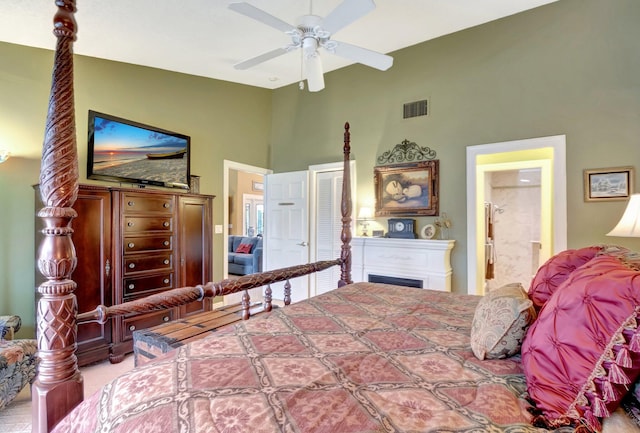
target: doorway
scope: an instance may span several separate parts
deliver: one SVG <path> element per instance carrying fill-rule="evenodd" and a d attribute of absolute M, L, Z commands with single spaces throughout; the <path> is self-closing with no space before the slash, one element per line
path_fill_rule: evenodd
<path fill-rule="evenodd" d="M 272 173 L 272 170 L 228 160 L 223 160 L 223 167 L 223 239 L 223 278 L 228 278 L 228 241 L 230 222 L 230 214 L 231 180 L 237 173 L 256 174 L 262 176 Z M 264 184 L 258 184 L 255 185 L 259 190 Z M 254 184 L 252 183 L 252 189 Z"/>
<path fill-rule="evenodd" d="M 473 146 L 467 147 L 467 285 L 469 294 L 483 295 L 487 286 L 487 267 L 491 260 L 495 262 L 501 260 L 501 251 L 496 249 L 494 255 L 487 246 L 487 224 L 485 203 L 497 204 L 491 200 L 489 186 L 494 172 L 533 170 L 540 170 L 539 205 L 540 210 L 539 239 L 532 239 L 531 236 L 538 237 L 536 232 L 524 232 L 523 242 L 538 242 L 536 260 L 541 263 L 553 254 L 566 249 L 567 242 L 566 213 L 566 137 L 564 135 Z M 504 258 L 505 263 L 508 259 L 506 250 Z M 533 256 L 529 262 L 533 266 Z M 515 209 L 510 210 L 514 213 L 519 211 Z"/>

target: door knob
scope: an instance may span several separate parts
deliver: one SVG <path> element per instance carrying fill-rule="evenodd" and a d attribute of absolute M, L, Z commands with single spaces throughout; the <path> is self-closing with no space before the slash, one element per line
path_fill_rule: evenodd
<path fill-rule="evenodd" d="M 308 244 L 306 241 L 305 241 L 301 241 L 303 242 L 296 244 L 302 246 L 304 247 L 309 245 Z"/>

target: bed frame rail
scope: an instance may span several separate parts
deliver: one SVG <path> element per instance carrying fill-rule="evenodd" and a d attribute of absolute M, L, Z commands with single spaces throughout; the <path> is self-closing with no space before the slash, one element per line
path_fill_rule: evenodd
<path fill-rule="evenodd" d="M 250 316 L 250 300 L 247 291 L 249 289 L 266 286 L 264 300 L 264 311 L 272 311 L 270 283 L 286 281 L 284 289 L 284 304 L 289 305 L 291 301 L 291 288 L 290 279 L 318 272 L 343 263 L 342 258 L 330 261 L 323 261 L 269 271 L 262 273 L 245 275 L 237 279 L 227 279 L 216 283 L 212 282 L 194 287 L 177 288 L 136 300 L 111 306 L 100 305 L 93 311 L 77 315 L 77 323 L 92 321 L 104 323 L 109 319 L 117 316 L 134 313 L 141 313 L 170 308 L 205 299 L 244 291 L 242 302 L 242 318 L 246 321 Z"/>

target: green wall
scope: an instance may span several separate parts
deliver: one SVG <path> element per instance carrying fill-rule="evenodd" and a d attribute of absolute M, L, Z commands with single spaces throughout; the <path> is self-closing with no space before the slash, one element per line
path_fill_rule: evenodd
<path fill-rule="evenodd" d="M 466 146 L 529 138 L 567 134 L 568 244 L 570 248 L 596 243 L 619 243 L 638 250 L 640 242 L 605 236 L 622 214 L 626 202 L 583 202 L 583 169 L 635 165 L 640 161 L 640 2 L 636 0 L 561 0 L 555 3 L 392 53 L 395 65 L 385 73 L 359 65 L 325 74 L 326 89 L 316 94 L 298 90 L 296 85 L 276 90 L 273 95 L 272 168 L 276 171 L 304 169 L 307 165 L 339 160 L 341 156 L 342 124 L 350 121 L 353 156 L 357 162 L 357 191 L 359 204 L 374 197 L 373 170 L 376 157 L 406 139 L 435 150 L 440 161 L 440 209 L 453 218 L 452 238 L 457 241 L 452 255 L 453 291 L 466 292 L 467 277 L 466 212 Z M 425 117 L 402 120 L 402 104 L 426 98 L 430 101 L 430 114 Z M 434 219 L 418 217 L 418 228 Z M 386 219 L 377 219 L 383 228 Z"/>
<path fill-rule="evenodd" d="M 268 168 L 272 92 L 268 90 L 150 68 L 80 56 L 75 57 L 75 92 L 77 141 L 80 163 L 80 182 L 97 183 L 86 179 L 87 111 L 91 109 L 190 135 L 192 142 L 191 171 L 200 176 L 200 193 L 216 195 L 214 202 L 214 224 L 222 224 L 223 163 L 225 159 Z M 38 183 L 41 149 L 49 95 L 53 55 L 50 51 L 0 43 L 0 147 L 8 147 L 14 156 L 0 166 L 0 203 L 4 204 L 0 216 L 0 314 L 19 314 L 23 319 L 23 329 L 19 335 L 33 335 L 34 317 L 34 277 L 35 273 L 34 246 L 35 209 L 32 185 Z M 222 277 L 222 260 L 220 255 L 214 259 L 214 279 Z M 222 235 L 214 235 L 214 251 L 222 251 Z"/>
<path fill-rule="evenodd" d="M 273 169 L 277 172 L 305 169 L 308 165 L 341 160 L 343 122 L 351 123 L 353 156 L 357 161 L 357 192 L 360 203 L 373 198 L 373 168 L 376 156 L 405 139 L 436 150 L 440 164 L 440 208 L 453 218 L 452 236 L 457 242 L 452 256 L 454 291 L 466 292 L 466 186 L 465 160 L 466 146 L 559 134 L 567 135 L 568 247 L 577 247 L 594 243 L 615 242 L 640 250 L 640 241 L 605 237 L 621 215 L 626 202 L 588 203 L 583 202 L 582 169 L 634 165 L 640 160 L 640 57 L 637 50 L 640 37 L 640 2 L 636 0 L 561 0 L 556 3 L 394 52 L 394 66 L 384 73 L 357 64 L 325 75 L 326 89 L 318 93 L 301 92 L 296 84 L 273 91 L 132 65 L 76 56 L 76 106 L 81 182 L 86 174 L 86 111 L 92 109 L 191 135 L 193 149 L 192 172 L 201 176 L 201 192 L 215 195 L 214 222 L 222 223 L 222 168 L 224 159 Z M 27 324 L 21 335 L 33 334 L 34 236 L 34 210 L 32 185 L 38 182 L 39 163 L 53 57 L 50 51 L 0 43 L 0 147 L 8 147 L 15 156 L 0 168 L 0 314 L 19 313 Z M 429 98 L 430 116 L 402 120 L 402 103 Z M 214 258 L 214 278 L 222 275 L 221 257 Z M 221 252 L 222 236 L 214 236 L 214 249 Z M 419 228 L 433 218 L 419 218 Z"/>

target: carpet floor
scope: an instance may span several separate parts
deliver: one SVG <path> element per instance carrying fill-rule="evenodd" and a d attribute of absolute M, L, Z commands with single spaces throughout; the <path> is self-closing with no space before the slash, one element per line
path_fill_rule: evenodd
<path fill-rule="evenodd" d="M 0 410 L 0 433 L 31 433 L 32 429 L 31 414 L 31 398 L 30 387 L 26 386 L 21 392 L 13 401 L 2 410 Z M 88 397 L 94 393 L 103 385 L 123 373 L 133 368 L 134 360 L 133 354 L 129 354 L 121 363 L 115 364 L 111 364 L 108 360 L 103 362 L 87 366 L 80 368 L 84 378 L 84 395 Z"/>

